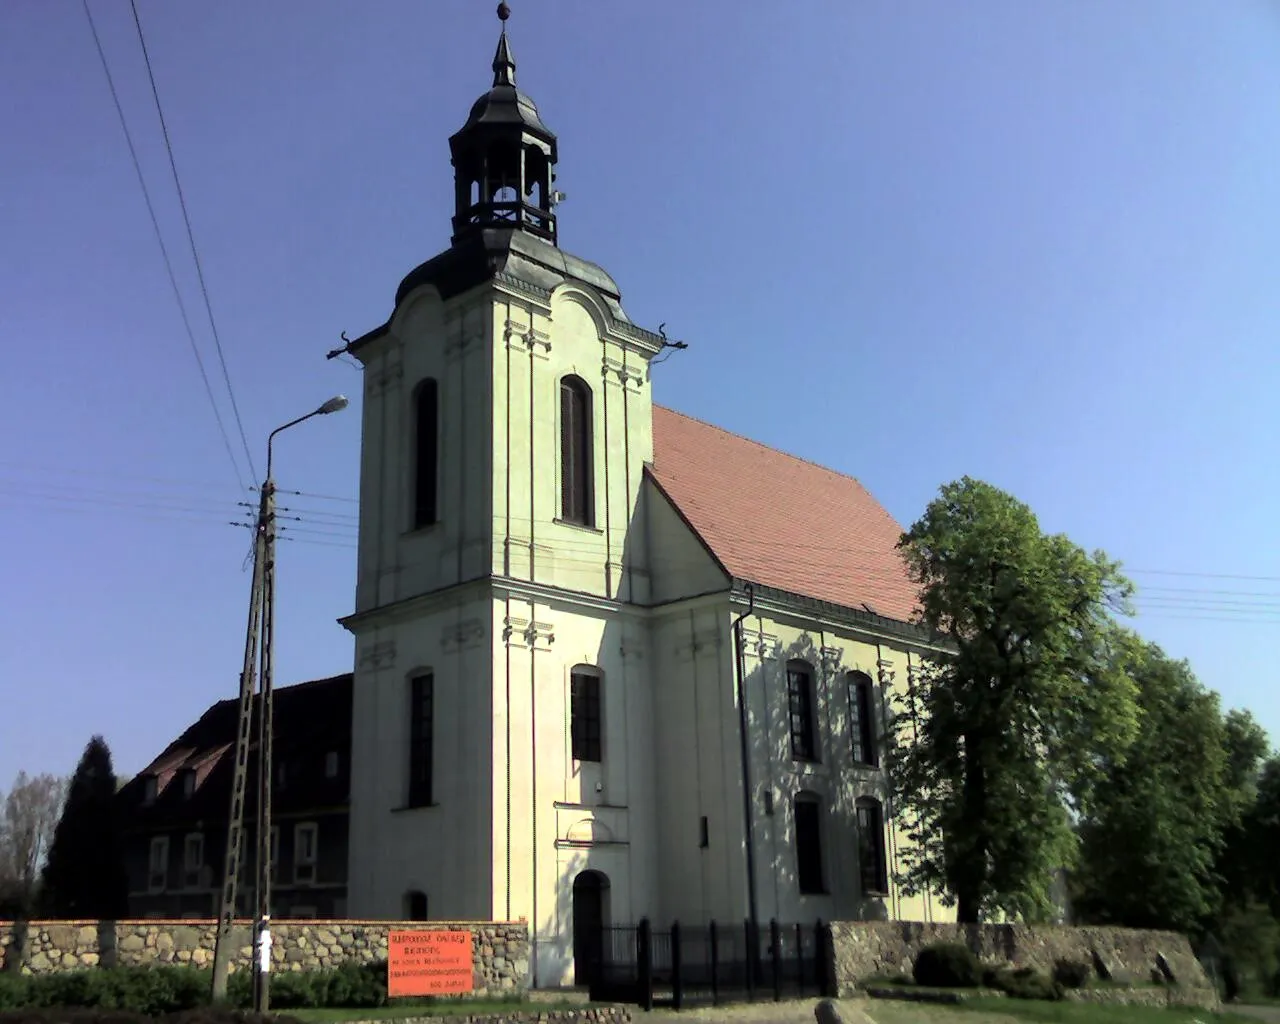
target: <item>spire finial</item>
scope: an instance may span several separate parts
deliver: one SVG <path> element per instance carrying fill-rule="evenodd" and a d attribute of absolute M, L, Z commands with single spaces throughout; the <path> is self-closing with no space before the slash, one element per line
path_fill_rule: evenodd
<path fill-rule="evenodd" d="M 510 6 L 504 1 L 497 6 L 497 13 L 502 25 L 502 29 L 500 38 L 492 67 L 494 72 L 493 86 L 515 86 L 515 63 L 510 51 L 506 33 L 506 23 L 510 16 Z"/>

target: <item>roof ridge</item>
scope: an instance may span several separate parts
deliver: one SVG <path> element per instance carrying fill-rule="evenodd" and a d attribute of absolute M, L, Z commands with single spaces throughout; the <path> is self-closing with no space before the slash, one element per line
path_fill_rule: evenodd
<path fill-rule="evenodd" d="M 764 443 L 753 438 L 735 432 L 700 418 L 654 402 L 652 408 L 673 414 L 738 440 L 743 441 L 769 452 L 812 467 L 853 482 L 867 494 L 872 494 L 859 479 L 851 474 L 842 472 L 824 464 Z"/>

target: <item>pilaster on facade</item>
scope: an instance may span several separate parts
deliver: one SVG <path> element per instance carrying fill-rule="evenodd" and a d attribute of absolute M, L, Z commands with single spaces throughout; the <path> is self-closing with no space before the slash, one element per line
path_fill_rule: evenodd
<path fill-rule="evenodd" d="M 396 640 L 392 639 L 372 643 L 364 647 L 361 653 L 358 665 L 360 669 L 371 671 L 381 671 L 393 668 L 396 662 L 397 650 Z"/>
<path fill-rule="evenodd" d="M 504 617 L 503 642 L 508 647 L 542 651 L 550 651 L 555 639 L 554 628 L 551 624 L 515 617 Z"/>
<path fill-rule="evenodd" d="M 783 649 L 780 639 L 777 635 L 756 629 L 742 628 L 742 639 L 745 653 L 753 656 L 762 662 L 775 662 L 781 659 L 783 655 Z"/>
<path fill-rule="evenodd" d="M 636 393 L 642 392 L 646 379 L 642 367 L 630 365 L 617 359 L 605 356 L 602 361 L 602 380 L 608 385 L 620 387 L 625 391 Z"/>
<path fill-rule="evenodd" d="M 504 326 L 504 342 L 507 348 L 517 351 L 526 352 L 532 356 L 543 359 L 549 358 L 552 348 L 550 333 L 538 329 L 532 325 L 532 311 L 529 311 L 530 324 L 524 324 L 512 319 L 506 320 Z"/>
<path fill-rule="evenodd" d="M 724 645 L 724 639 L 718 628 L 702 629 L 693 631 L 687 642 L 679 645 L 675 649 L 676 659 L 678 663 L 686 664 L 698 659 L 704 653 L 710 651 L 720 651 Z"/>
<path fill-rule="evenodd" d="M 824 645 L 819 648 L 822 670 L 829 679 L 841 670 L 844 654 L 843 648 L 833 647 Z"/>
<path fill-rule="evenodd" d="M 442 630 L 439 641 L 441 649 L 447 653 L 454 653 L 466 649 L 481 647 L 487 635 L 486 624 L 478 618 L 471 618 L 459 623 L 447 626 Z"/>

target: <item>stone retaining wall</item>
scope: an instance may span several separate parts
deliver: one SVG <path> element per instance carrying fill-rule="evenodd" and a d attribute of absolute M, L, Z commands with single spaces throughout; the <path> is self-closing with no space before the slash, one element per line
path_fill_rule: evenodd
<path fill-rule="evenodd" d="M 862 979 L 901 973 L 910 975 L 914 958 L 921 948 L 937 942 L 962 942 L 985 963 L 1005 963 L 1049 972 L 1057 959 L 1092 962 L 1095 952 L 1116 980 L 1148 981 L 1162 954 L 1181 988 L 1213 988 L 1186 937 L 1177 933 L 1116 928 L 990 924 L 980 925 L 933 924 L 902 922 L 836 922 L 831 925 L 838 992 L 842 998 L 853 993 Z"/>
<path fill-rule="evenodd" d="M 546 1010 L 542 1011 L 524 1010 L 504 1011 L 500 1014 L 483 1014 L 448 1017 L 448 1024 L 631 1024 L 632 1018 L 631 1010 L 624 1006 L 604 1006 L 569 1010 Z M 397 1017 L 397 1024 L 441 1024 L 441 1017 Z M 349 1024 L 385 1024 L 385 1020 L 356 1021 Z"/>
<path fill-rule="evenodd" d="M 0 921 L 0 969 L 19 969 L 24 973 L 41 973 L 107 965 L 183 964 L 206 968 L 212 965 L 216 922 L 188 920 L 174 921 L 136 920 L 132 921 L 36 921 L 15 923 Z M 387 959 L 387 934 L 393 930 L 463 930 L 472 932 L 475 995 L 510 993 L 529 988 L 529 934 L 525 922 L 294 921 L 272 922 L 272 957 L 275 971 L 299 971 L 336 967 L 347 962 L 368 963 Z M 251 923 L 238 921 L 232 930 L 232 971 L 251 964 Z"/>

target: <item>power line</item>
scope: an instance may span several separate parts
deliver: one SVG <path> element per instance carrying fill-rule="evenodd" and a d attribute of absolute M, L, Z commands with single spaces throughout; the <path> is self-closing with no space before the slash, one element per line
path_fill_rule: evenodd
<path fill-rule="evenodd" d="M 257 475 L 231 382 L 190 220 L 160 99 L 135 0 L 129 0 L 157 112 L 192 255 L 218 358 L 251 475 L 256 479 Z"/>
<path fill-rule="evenodd" d="M 1173 576 L 1265 582 L 1280 582 L 1280 576 L 1258 575 L 1246 575 L 1185 571 L 1144 569 L 1124 569 L 1127 574 Z"/>
<path fill-rule="evenodd" d="M 123 132 L 151 222 L 158 242 L 181 317 L 207 395 L 213 410 L 219 432 L 233 467 L 239 489 L 244 490 L 245 484 L 203 362 L 176 278 L 171 258 L 164 240 L 136 150 L 101 41 L 91 14 L 87 0 L 82 0 L 83 7 Z"/>

